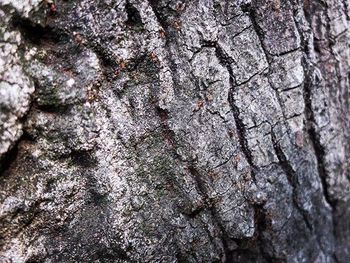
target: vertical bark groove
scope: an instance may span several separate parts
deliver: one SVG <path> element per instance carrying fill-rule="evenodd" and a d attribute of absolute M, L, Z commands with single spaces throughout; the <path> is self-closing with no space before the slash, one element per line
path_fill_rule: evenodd
<path fill-rule="evenodd" d="M 261 0 L 225 1 L 122 0 L 118 1 L 8 1 L 0 6 L 0 262 L 38 262 L 248 262 L 347 262 L 349 257 L 349 192 L 349 84 L 349 5 L 344 0 L 314 1 Z"/>

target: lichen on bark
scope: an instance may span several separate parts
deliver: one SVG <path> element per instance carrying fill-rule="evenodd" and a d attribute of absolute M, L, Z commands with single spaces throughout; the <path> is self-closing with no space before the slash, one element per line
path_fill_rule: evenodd
<path fill-rule="evenodd" d="M 230 1 L 208 0 L 182 1 L 178 0 L 22 1 L 2 0 L 0 7 L 0 262 L 347 262 L 350 256 L 349 201 L 350 182 L 349 105 L 350 52 L 349 17 L 349 1 L 251 0 Z"/>

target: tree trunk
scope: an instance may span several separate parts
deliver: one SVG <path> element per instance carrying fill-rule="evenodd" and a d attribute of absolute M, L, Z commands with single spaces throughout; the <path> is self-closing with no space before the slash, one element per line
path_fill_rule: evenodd
<path fill-rule="evenodd" d="M 213 0 L 179 1 L 175 0 L 33 1 L 0 0 L 0 9 L 0 262 L 332 262 L 349 262 L 350 256 L 350 119 L 349 101 L 350 73 L 350 0 L 241 0 L 229 1 Z"/>

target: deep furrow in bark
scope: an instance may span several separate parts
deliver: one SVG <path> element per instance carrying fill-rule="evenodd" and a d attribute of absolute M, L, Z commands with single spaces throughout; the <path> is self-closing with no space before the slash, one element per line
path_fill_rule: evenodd
<path fill-rule="evenodd" d="M 7 152 L 0 160 L 0 178 L 1 178 L 6 175 L 6 172 L 11 168 L 12 164 L 16 161 L 18 153 L 18 147 L 22 140 L 22 139 L 23 134 L 17 141 L 11 148 L 11 149 L 7 151 Z"/>
<path fill-rule="evenodd" d="M 339 258 L 348 258 L 348 213 L 344 201 L 347 190 L 341 188 L 349 147 L 338 144 L 337 131 L 346 126 L 346 118 L 331 116 L 331 125 L 320 131 L 319 126 L 328 121 L 321 111 L 348 113 L 344 91 L 350 83 L 345 83 L 348 73 L 344 53 L 348 48 L 344 24 L 346 4 L 343 0 L 317 1 L 188 1 L 128 0 L 116 2 L 60 1 L 53 3 L 21 3 L 10 0 L 0 10 L 1 23 L 0 44 L 8 49 L 14 52 L 5 55 L 5 65 L 11 73 L 0 71 L 6 96 L 0 98 L 0 105 L 23 112 L 23 105 L 10 97 L 25 98 L 30 93 L 34 101 L 27 120 L 19 120 L 16 124 L 26 123 L 24 135 L 17 140 L 10 123 L 6 123 L 13 148 L 5 157 L 5 173 L 0 175 L 0 215 L 1 257 L 10 262 L 78 261 L 177 262 L 310 262 L 317 261 L 338 262 L 333 253 L 333 246 Z M 31 93 L 25 78 L 30 72 L 40 85 L 38 92 Z M 327 85 L 318 85 L 312 73 L 319 67 Z M 311 10 L 306 22 L 301 10 L 310 4 Z M 328 105 L 316 96 L 329 92 Z M 0 117 L 5 119 L 15 115 L 5 111 Z M 27 73 L 15 70 L 23 65 L 28 69 Z M 333 208 L 333 234 L 330 210 L 327 204 Z M 293 18 L 301 37 L 302 45 L 293 23 Z M 302 85 L 302 66 L 306 77 Z M 315 44 L 305 36 L 313 36 Z M 340 145 L 338 154 L 332 150 Z M 345 128 L 341 136 L 348 136 Z M 18 124 L 16 132 L 22 129 Z"/>
<path fill-rule="evenodd" d="M 319 139 L 319 135 L 316 130 L 315 126 L 316 122 L 312 105 L 312 90 L 317 84 L 314 76 L 315 67 L 311 61 L 308 45 L 309 45 L 308 41 L 312 41 L 310 45 L 314 46 L 314 40 L 310 38 L 310 32 L 303 32 L 298 23 L 293 15 L 295 22 L 296 26 L 300 36 L 302 49 L 304 52 L 304 56 L 302 60 L 302 64 L 304 71 L 303 95 L 305 107 L 306 129 L 307 133 L 312 145 L 317 162 L 318 173 L 322 185 L 323 191 L 324 196 L 326 201 L 332 209 L 335 204 L 332 200 L 328 192 L 328 188 L 326 180 L 327 176 L 324 160 L 325 152 L 321 144 Z M 308 22 L 310 28 L 310 18 L 306 17 L 306 21 Z M 310 40 L 305 39 L 305 34 L 309 34 L 307 36 Z"/>
<path fill-rule="evenodd" d="M 319 177 L 322 184 L 323 192 L 325 199 L 329 205 L 333 209 L 336 205 L 336 201 L 332 200 L 332 199 L 328 192 L 327 174 L 324 161 L 325 155 L 325 151 L 319 139 L 320 135 L 316 132 L 315 125 L 315 119 L 314 112 L 312 108 L 311 92 L 311 83 L 306 74 L 306 80 L 304 83 L 304 95 L 305 107 L 307 122 L 306 128 L 317 160 L 317 165 Z M 307 67 L 304 63 L 304 67 Z M 310 72 L 310 69 L 306 71 Z"/>
<path fill-rule="evenodd" d="M 31 142 L 35 140 L 31 137 L 29 135 L 26 131 L 24 125 L 25 127 L 26 122 L 31 111 L 33 107 L 33 100 L 32 100 L 28 110 L 27 111 L 24 116 L 20 118 L 20 123 L 22 123 L 22 134 L 10 149 L 5 154 L 1 159 L 0 157 L 0 178 L 2 178 L 15 162 L 17 158 L 19 151 L 19 145 L 24 141 L 29 141 Z"/>
<path fill-rule="evenodd" d="M 229 258 L 230 252 L 227 243 L 228 237 L 226 234 L 225 230 L 218 217 L 215 207 L 211 202 L 208 195 L 207 190 L 205 185 L 206 183 L 203 179 L 203 175 L 198 171 L 194 164 L 188 161 L 184 161 L 181 157 L 176 151 L 176 143 L 173 131 L 172 132 L 167 122 L 169 118 L 167 111 L 157 106 L 156 111 L 160 119 L 164 138 L 170 146 L 175 160 L 177 160 L 181 163 L 185 164 L 186 168 L 192 176 L 196 183 L 197 189 L 201 196 L 204 202 L 203 206 L 197 208 L 189 214 L 186 214 L 190 217 L 194 217 L 203 211 L 207 210 L 211 216 L 216 225 L 221 231 L 221 240 L 224 248 L 224 252 L 227 258 Z"/>
<path fill-rule="evenodd" d="M 312 31 L 312 19 L 313 13 L 310 9 L 310 5 L 303 6 L 304 10 L 305 20 L 308 28 L 306 32 L 305 32 L 296 18 L 296 14 L 292 15 L 301 39 L 301 47 L 304 53 L 304 57 L 302 59 L 302 64 L 304 72 L 303 92 L 303 96 L 305 107 L 304 111 L 305 113 L 305 127 L 317 164 L 317 171 L 322 187 L 322 193 L 325 201 L 331 210 L 332 226 L 332 234 L 335 239 L 337 237 L 336 230 L 336 220 L 334 212 L 337 204 L 332 199 L 328 191 L 327 174 L 325 160 L 325 150 L 320 141 L 320 135 L 316 130 L 316 121 L 312 103 L 312 93 L 319 83 L 318 83 L 317 75 L 315 74 L 316 66 L 313 62 L 313 59 L 309 45 L 316 51 L 315 42 Z M 336 251 L 333 251 L 331 256 L 335 263 L 339 262 L 336 255 Z M 330 29 L 327 25 L 327 31 Z"/>
<path fill-rule="evenodd" d="M 254 181 L 256 182 L 256 172 L 258 168 L 254 163 L 252 154 L 249 148 L 246 134 L 247 132 L 243 120 L 239 117 L 240 113 L 238 108 L 235 102 L 234 95 L 235 88 L 238 86 L 234 77 L 233 71 L 231 66 L 232 60 L 221 48 L 217 42 L 214 45 L 215 50 L 220 63 L 226 68 L 229 74 L 229 79 L 230 87 L 228 99 L 229 104 L 234 118 L 239 141 L 240 148 L 244 155 L 251 168 L 251 174 Z M 256 232 L 258 243 L 258 248 L 260 252 L 262 257 L 268 262 L 273 262 L 274 258 L 264 251 L 263 245 L 264 241 L 262 239 L 262 231 L 264 231 L 262 224 L 266 222 L 266 215 L 263 206 L 258 205 L 254 205 L 255 222 Z"/>
<path fill-rule="evenodd" d="M 280 145 L 273 130 L 271 130 L 271 136 L 274 149 L 280 165 L 283 170 L 285 173 L 289 183 L 291 185 L 292 189 L 292 198 L 294 206 L 297 208 L 303 218 L 304 221 L 307 227 L 312 234 L 313 230 L 312 224 L 309 220 L 308 216 L 301 206 L 300 205 L 297 199 L 298 199 L 297 194 L 298 185 L 296 181 L 298 176 L 292 167 L 280 146 Z"/>
<path fill-rule="evenodd" d="M 294 205 L 300 213 L 307 227 L 312 234 L 313 232 L 312 222 L 311 224 L 309 217 L 300 205 L 297 199 L 297 195 L 296 191 L 298 187 L 295 181 L 297 175 L 293 169 L 287 158 L 280 147 L 275 134 L 271 129 L 271 137 L 273 144 L 274 149 L 280 165 L 286 174 L 288 181 L 292 188 L 293 192 L 293 201 Z M 242 9 L 248 13 L 251 20 L 254 28 L 260 40 L 261 44 L 266 56 L 268 63 L 270 64 L 271 57 L 276 56 L 288 55 L 289 54 L 297 51 L 303 49 L 303 45 L 295 49 L 284 52 L 277 55 L 272 55 L 266 50 L 264 46 L 263 41 L 264 36 L 259 26 L 256 21 L 256 17 L 255 12 L 251 5 L 247 5 Z M 327 187 L 324 184 L 325 182 L 321 175 L 320 170 L 325 165 L 320 165 L 320 156 L 315 149 L 318 162 L 318 168 L 323 188 Z M 280 105 L 284 119 L 283 122 L 285 126 L 286 120 L 284 109 L 280 98 L 279 91 L 275 90 L 279 105 Z M 299 31 L 297 23 L 296 23 L 299 34 L 302 39 L 303 36 Z M 328 201 L 327 195 L 329 194 L 325 193 L 326 199 Z M 309 72 L 305 72 L 305 76 L 307 76 Z M 307 103 L 305 103 L 305 107 L 307 110 Z M 305 85 L 306 79 L 304 82 L 304 87 Z M 270 78 L 269 81 L 270 84 Z"/>
<path fill-rule="evenodd" d="M 240 147 L 248 162 L 252 168 L 252 174 L 254 179 L 255 177 L 254 170 L 258 169 L 257 168 L 253 161 L 252 154 L 248 146 L 248 142 L 246 136 L 246 129 L 242 120 L 239 115 L 240 115 L 239 109 L 236 105 L 234 97 L 234 90 L 237 85 L 234 76 L 232 68 L 230 64 L 232 60 L 229 56 L 225 54 L 224 50 L 220 47 L 218 43 L 214 43 L 213 46 L 215 48 L 217 57 L 222 66 L 226 68 L 229 74 L 229 79 L 230 87 L 228 99 L 229 105 L 230 105 L 235 122 L 238 134 Z"/>
<path fill-rule="evenodd" d="M 209 212 L 215 223 L 220 230 L 221 232 L 221 239 L 224 250 L 226 262 L 230 262 L 230 251 L 227 243 L 229 239 L 229 238 L 226 233 L 225 229 L 217 215 L 217 212 L 214 205 L 210 203 L 210 202 L 207 191 L 205 186 L 205 182 L 203 181 L 202 176 L 198 171 L 193 165 L 188 165 L 188 170 L 195 180 L 199 190 L 202 196 L 206 203 L 206 207 L 205 207 Z"/>

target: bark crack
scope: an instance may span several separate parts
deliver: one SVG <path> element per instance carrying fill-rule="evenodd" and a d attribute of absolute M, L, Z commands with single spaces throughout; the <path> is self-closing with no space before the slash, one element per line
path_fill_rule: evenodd
<path fill-rule="evenodd" d="M 242 119 L 239 117 L 240 113 L 239 109 L 236 104 L 233 93 L 235 88 L 237 87 L 235 78 L 234 77 L 233 70 L 231 66 L 232 60 L 225 52 L 216 41 L 211 43 L 207 43 L 206 47 L 211 47 L 215 48 L 216 55 L 221 65 L 225 67 L 229 73 L 229 77 L 230 89 L 228 99 L 233 115 L 238 133 L 240 147 L 248 162 L 253 169 L 257 169 L 256 165 L 254 164 L 252 154 L 248 146 L 248 142 L 246 133 L 247 133 L 245 126 Z"/>
<path fill-rule="evenodd" d="M 292 198 L 294 205 L 298 210 L 303 218 L 304 222 L 311 233 L 313 230 L 312 224 L 310 221 L 306 212 L 300 205 L 297 199 L 298 199 L 296 190 L 298 189 L 297 178 L 297 174 L 289 162 L 282 149 L 279 142 L 278 141 L 274 132 L 272 128 L 271 130 L 271 137 L 274 149 L 280 165 L 282 169 L 285 173 L 287 177 L 287 179 L 292 188 Z"/>
<path fill-rule="evenodd" d="M 315 84 L 315 82 L 317 77 L 315 73 L 316 67 L 309 59 L 310 53 L 308 45 L 308 41 L 311 41 L 311 44 L 314 45 L 313 39 L 308 36 L 307 40 L 298 22 L 296 20 L 295 23 L 298 31 L 301 38 L 301 45 L 306 57 L 302 58 L 302 64 L 304 71 L 303 94 L 305 107 L 306 129 L 314 151 L 317 162 L 317 167 L 319 176 L 322 186 L 323 190 L 323 194 L 326 201 L 332 209 L 335 207 L 336 203 L 333 201 L 328 192 L 328 188 L 326 179 L 327 177 L 327 173 L 325 168 L 325 164 L 324 160 L 325 156 L 325 152 L 324 148 L 321 143 L 319 137 L 320 136 L 317 132 L 315 127 L 316 123 L 315 114 L 312 107 L 312 88 Z M 306 18 L 307 22 L 309 20 Z"/>
<path fill-rule="evenodd" d="M 314 112 L 312 108 L 311 89 L 312 84 L 309 79 L 308 73 L 306 76 L 306 80 L 304 84 L 304 96 L 306 116 L 306 121 L 307 119 L 306 126 L 307 130 L 311 144 L 314 150 L 317 162 L 317 167 L 319 176 L 322 186 L 325 199 L 329 205 L 333 209 L 336 205 L 336 201 L 332 199 L 328 191 L 327 180 L 326 181 L 327 175 L 327 170 L 326 172 L 324 157 L 325 159 L 325 150 L 321 143 L 319 137 L 321 136 L 317 132 L 315 128 L 316 122 Z M 304 62 L 304 67 L 308 67 L 307 62 Z M 306 69 L 307 73 L 309 71 Z"/>
<path fill-rule="evenodd" d="M 214 205 L 210 199 L 205 185 L 206 183 L 203 178 L 205 178 L 200 173 L 193 163 L 189 161 L 184 161 L 181 157 L 176 151 L 176 144 L 174 136 L 174 132 L 169 128 L 168 121 L 169 117 L 168 115 L 168 111 L 156 106 L 156 112 L 160 119 L 164 138 L 169 144 L 175 159 L 185 164 L 185 166 L 195 181 L 198 191 L 204 202 L 204 205 L 196 208 L 188 214 L 186 212 L 186 215 L 193 218 L 199 214 L 206 209 L 210 214 L 217 226 L 221 232 L 222 238 L 221 237 L 223 248 L 224 248 L 225 258 L 229 257 L 229 249 L 227 243 L 228 237 L 225 230 L 218 217 L 217 212 Z"/>

